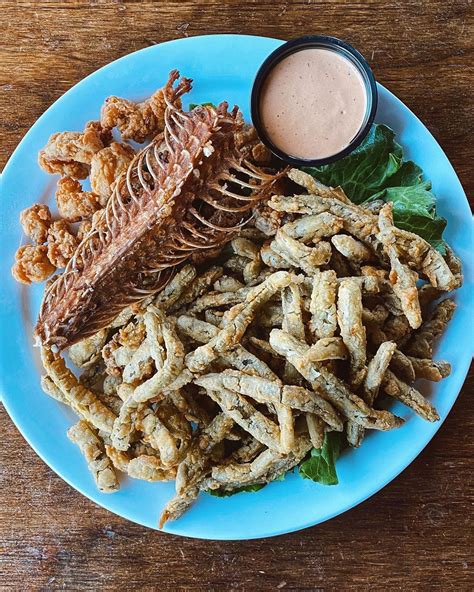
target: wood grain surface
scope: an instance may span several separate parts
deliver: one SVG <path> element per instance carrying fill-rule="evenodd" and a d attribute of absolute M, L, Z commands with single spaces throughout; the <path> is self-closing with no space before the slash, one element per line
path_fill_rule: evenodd
<path fill-rule="evenodd" d="M 243 542 L 205 542 L 169 536 L 131 524 L 94 505 L 57 477 L 28 446 L 1 407 L 0 414 L 2 441 L 0 456 L 0 590 L 190 590 L 194 591 L 223 590 L 472 590 L 474 586 L 472 551 L 474 542 L 472 517 L 474 456 L 474 406 L 472 396 L 474 377 L 471 373 L 451 414 L 434 440 L 403 474 L 370 500 L 331 521 L 305 531 L 273 539 Z M 420 117 L 442 145 L 458 173 L 468 195 L 473 194 L 472 157 L 474 109 L 472 100 L 474 23 L 471 0 L 407 1 L 382 0 L 281 2 L 225 1 L 128 2 L 92 0 L 88 2 L 31 2 L 4 0 L 0 1 L 0 170 L 25 132 L 48 106 L 79 80 L 106 63 L 148 45 L 183 36 L 228 32 L 290 38 L 303 33 L 329 33 L 350 41 L 368 57 L 378 78 Z"/>

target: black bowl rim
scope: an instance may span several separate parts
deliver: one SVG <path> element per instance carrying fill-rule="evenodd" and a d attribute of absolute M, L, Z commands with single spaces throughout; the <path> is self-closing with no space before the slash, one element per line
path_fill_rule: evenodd
<path fill-rule="evenodd" d="M 320 166 L 332 163 L 343 158 L 351 153 L 360 145 L 367 135 L 375 118 L 378 100 L 377 85 L 372 71 L 367 61 L 361 53 L 350 44 L 336 37 L 324 35 L 305 35 L 289 41 L 277 48 L 264 60 L 255 77 L 251 94 L 251 116 L 253 124 L 262 142 L 274 154 L 282 160 L 296 166 Z M 289 155 L 274 145 L 266 133 L 261 121 L 260 112 L 260 97 L 263 85 L 269 73 L 276 64 L 291 54 L 311 47 L 322 47 L 331 49 L 350 56 L 354 64 L 361 71 L 366 87 L 368 100 L 370 100 L 370 110 L 365 123 L 348 146 L 341 151 L 328 157 L 317 159 L 302 159 Z"/>

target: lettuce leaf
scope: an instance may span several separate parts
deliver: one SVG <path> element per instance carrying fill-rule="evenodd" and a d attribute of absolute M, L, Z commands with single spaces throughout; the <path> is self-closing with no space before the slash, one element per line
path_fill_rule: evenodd
<path fill-rule="evenodd" d="M 319 167 L 307 167 L 303 169 L 324 183 L 333 187 L 341 186 L 352 201 L 359 204 L 377 199 L 393 202 L 394 221 L 396 225 L 419 235 L 440 251 L 444 253 L 444 243 L 442 235 L 447 222 L 436 214 L 436 198 L 430 190 L 432 185 L 423 179 L 423 170 L 411 160 L 404 160 L 402 147 L 395 141 L 395 133 L 387 125 L 375 124 L 361 145 L 347 157 L 337 162 Z"/>
<path fill-rule="evenodd" d="M 209 106 L 215 108 L 216 108 L 216 104 L 215 106 L 212 102 L 204 102 L 202 103 L 190 103 L 189 108 L 190 111 L 199 106 Z"/>
<path fill-rule="evenodd" d="M 211 495 L 217 497 L 228 497 L 237 494 L 237 493 L 248 492 L 252 493 L 261 490 L 267 484 L 253 484 L 255 485 L 250 485 L 237 488 L 232 490 L 219 489 L 211 490 L 213 489 L 206 490 Z"/>
<path fill-rule="evenodd" d="M 344 447 L 344 437 L 342 433 L 338 432 L 330 432 L 325 434 L 323 445 L 321 449 L 317 449 L 313 448 L 309 458 L 301 463 L 299 467 L 299 473 L 302 478 L 309 479 L 324 485 L 336 485 L 339 483 L 336 471 L 336 461 L 339 457 L 341 452 Z"/>

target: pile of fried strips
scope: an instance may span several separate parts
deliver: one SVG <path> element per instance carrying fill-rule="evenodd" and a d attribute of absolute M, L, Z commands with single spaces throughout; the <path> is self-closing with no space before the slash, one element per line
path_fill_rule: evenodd
<path fill-rule="evenodd" d="M 389 430 L 402 426 L 403 420 L 377 404 L 382 396 L 394 397 L 427 421 L 439 420 L 437 410 L 412 384 L 417 379 L 439 381 L 451 372 L 448 362 L 432 360 L 434 340 L 443 332 L 454 311 L 455 303 L 440 296 L 462 285 L 460 263 L 448 247 L 444 257 L 419 236 L 393 226 L 391 204 L 373 203 L 367 208 L 352 204 L 341 189 L 327 188 L 302 171 L 293 169 L 287 174 L 298 191 L 292 195 L 275 195 L 217 259 L 198 268 L 185 264 L 162 292 L 133 309 L 125 309 L 109 327 L 68 349 L 69 360 L 83 372 L 78 380 L 60 355 L 43 347 L 42 358 L 46 374 L 42 379 L 43 391 L 72 408 L 80 419 L 67 434 L 79 446 L 102 493 L 119 489 L 118 471 L 144 481 L 176 481 L 176 496 L 164 507 L 159 524 L 180 517 L 202 491 L 231 492 L 239 488 L 270 482 L 299 464 L 315 448 L 321 448 L 327 431 L 345 431 L 350 446 L 360 446 L 366 429 Z"/>

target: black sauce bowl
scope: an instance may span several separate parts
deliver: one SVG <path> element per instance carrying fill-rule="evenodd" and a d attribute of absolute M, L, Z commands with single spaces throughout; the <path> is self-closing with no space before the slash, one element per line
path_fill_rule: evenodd
<path fill-rule="evenodd" d="M 339 39 L 331 36 L 307 35 L 292 40 L 279 47 L 266 58 L 257 73 L 253 86 L 251 96 L 251 115 L 253 123 L 261 140 L 277 157 L 295 166 L 319 166 L 332 163 L 350 154 L 364 139 L 368 133 L 375 117 L 378 97 L 376 82 L 370 67 L 366 60 L 354 47 Z M 296 52 L 312 48 L 328 49 L 336 52 L 350 61 L 358 70 L 364 82 L 367 96 L 367 106 L 364 121 L 355 137 L 351 140 L 350 144 L 341 151 L 328 157 L 317 159 L 304 159 L 295 157 L 284 152 L 273 143 L 267 134 L 262 122 L 260 114 L 260 100 L 263 87 L 269 73 L 283 59 Z"/>

